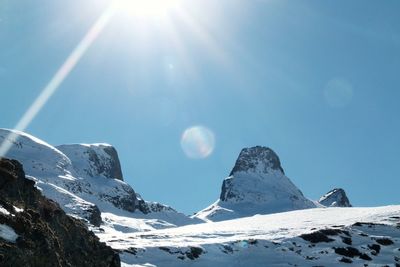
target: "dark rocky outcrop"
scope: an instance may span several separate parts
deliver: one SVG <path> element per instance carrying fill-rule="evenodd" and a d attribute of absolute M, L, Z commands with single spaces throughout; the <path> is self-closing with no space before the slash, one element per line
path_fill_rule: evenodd
<path fill-rule="evenodd" d="M 387 238 L 380 238 L 376 239 L 376 242 L 380 244 L 381 245 L 386 246 L 393 245 L 394 243 L 391 239 Z"/>
<path fill-rule="evenodd" d="M 375 255 L 375 256 L 379 254 L 381 250 L 381 246 L 377 244 L 370 244 L 372 245 L 368 245 L 368 248 L 372 251 L 371 254 Z"/>
<path fill-rule="evenodd" d="M 351 247 L 340 247 L 338 248 L 334 248 L 334 250 L 336 254 L 351 258 L 358 257 L 361 259 L 369 261 L 373 260 L 372 259 L 371 257 L 364 253 L 361 253 L 357 248 Z"/>
<path fill-rule="evenodd" d="M 280 160 L 278 156 L 271 148 L 260 146 L 255 147 L 247 148 L 242 149 L 236 162 L 229 176 L 231 176 L 238 172 L 244 171 L 245 172 L 250 170 L 256 168 L 258 164 L 262 162 L 266 168 L 268 167 L 274 170 L 279 170 L 284 173 Z"/>
<path fill-rule="evenodd" d="M 330 191 L 320 198 L 318 202 L 323 205 L 329 207 L 352 207 L 348 198 L 345 191 L 341 188 L 336 188 Z"/>
<path fill-rule="evenodd" d="M 99 240 L 92 232 L 88 231 L 84 223 L 77 219 L 67 216 L 58 204 L 44 197 L 35 187 L 34 181 L 26 179 L 21 164 L 14 160 L 0 159 L 0 206 L 10 214 L 0 212 L 0 224 L 12 228 L 18 236 L 14 242 L 0 237 L 0 266 L 70 266 L 120 266 L 119 255 Z"/>
<path fill-rule="evenodd" d="M 343 238 L 349 238 L 351 234 L 347 231 L 339 229 L 328 228 L 326 229 L 321 229 L 317 231 L 311 233 L 305 234 L 300 235 L 299 237 L 303 239 L 312 243 L 316 243 L 325 242 L 327 243 L 335 240 L 329 237 L 340 235 L 343 241 Z"/>
<path fill-rule="evenodd" d="M 156 202 L 150 202 L 143 200 L 141 196 L 138 194 L 136 194 L 137 202 L 137 204 L 136 208 L 144 214 L 147 214 L 155 212 L 165 212 L 163 211 L 170 212 L 177 212 L 177 211 L 170 207 Z"/>
<path fill-rule="evenodd" d="M 136 198 L 136 194 L 132 187 L 130 185 L 126 184 L 120 184 L 119 191 L 115 192 L 114 194 L 110 194 L 110 192 L 107 192 L 98 194 L 100 199 L 104 200 L 111 203 L 116 207 L 127 211 L 133 212 L 137 209 L 138 203 L 138 199 Z"/>
<path fill-rule="evenodd" d="M 101 224 L 102 223 L 101 212 L 97 206 L 95 205 L 93 205 L 87 210 L 88 218 L 87 218 L 89 222 L 90 223 L 95 226 L 99 227 Z"/>
<path fill-rule="evenodd" d="M 328 237 L 328 235 L 320 231 L 317 231 L 317 232 L 306 234 L 301 235 L 300 238 L 301 238 L 312 243 L 328 242 L 332 242 L 335 240 L 333 239 Z"/>
<path fill-rule="evenodd" d="M 104 170 L 105 175 L 108 177 L 112 177 L 123 181 L 123 176 L 121 167 L 117 151 L 114 147 L 110 146 L 104 148 L 104 152 L 108 154 L 110 157 L 110 161 L 109 168 Z"/>

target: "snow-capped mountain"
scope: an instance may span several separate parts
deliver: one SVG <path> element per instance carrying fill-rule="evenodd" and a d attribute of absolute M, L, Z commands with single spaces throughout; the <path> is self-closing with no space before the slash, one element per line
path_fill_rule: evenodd
<path fill-rule="evenodd" d="M 259 147 L 246 148 L 242 150 L 229 176 L 224 180 L 219 200 L 208 208 L 190 218 L 165 205 L 146 201 L 125 182 L 116 150 L 109 144 L 79 144 L 54 146 L 23 132 L 0 129 L 0 142 L 13 142 L 6 156 L 22 162 L 27 178 L 35 181 L 43 195 L 59 203 L 61 208 L 74 217 L 86 220 L 90 228 L 100 239 L 119 253 L 123 267 L 148 267 L 189 266 L 210 267 L 229 266 L 236 267 L 293 266 L 324 266 L 329 267 L 345 265 L 362 266 L 387 266 L 400 267 L 400 206 L 391 206 L 371 208 L 352 208 L 343 189 L 335 189 L 327 193 L 317 203 L 307 199 L 285 174 L 277 154 L 269 148 Z M 23 249 L 25 243 L 20 243 L 20 228 L 17 223 L 10 228 L 11 222 L 17 221 L 17 214 L 21 209 L 0 203 L 0 217 L 8 219 L 7 223 L 0 221 L 0 241 L 20 245 Z M 18 137 L 11 139 L 10 134 Z"/>
<path fill-rule="evenodd" d="M 256 146 L 257 147 L 246 148 L 241 151 L 237 160 L 229 176 L 223 180 L 221 194 L 219 200 L 207 208 L 197 213 L 194 217 L 212 221 L 218 221 L 249 216 L 257 214 L 264 214 L 318 207 L 315 203 L 305 197 L 301 191 L 286 177 L 278 156 L 272 149 L 266 147 Z"/>
<path fill-rule="evenodd" d="M 0 129 L 0 142 L 12 142 L 11 148 L 5 156 L 22 162 L 26 174 L 36 181 L 37 185 L 45 196 L 59 203 L 62 208 L 69 214 L 86 220 L 97 227 L 103 222 L 107 227 L 122 229 L 126 231 L 138 231 L 144 228 L 149 230 L 187 224 L 195 221 L 167 206 L 157 203 L 144 201 L 134 190 L 130 185 L 124 182 L 117 151 L 109 144 L 83 144 L 63 145 L 55 147 L 37 138 L 25 133 L 6 129 Z M 127 219 L 119 219 L 120 215 Z"/>
<path fill-rule="evenodd" d="M 343 188 L 335 188 L 324 195 L 320 198 L 318 202 L 322 205 L 328 207 L 352 207 L 348 198 Z"/>

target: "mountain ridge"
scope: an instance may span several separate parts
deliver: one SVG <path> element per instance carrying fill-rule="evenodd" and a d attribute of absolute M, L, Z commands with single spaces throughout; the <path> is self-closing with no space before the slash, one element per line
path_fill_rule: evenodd
<path fill-rule="evenodd" d="M 197 219 L 191 219 L 169 207 L 159 203 L 146 201 L 139 197 L 132 187 L 124 181 L 118 155 L 116 149 L 108 144 L 81 144 L 61 145 L 56 147 L 26 133 L 5 129 L 0 129 L 0 143 L 7 141 L 7 137 L 12 134 L 17 137 L 7 154 L 8 157 L 18 160 L 23 164 L 28 177 L 36 182 L 38 188 L 40 188 L 45 196 L 59 203 L 68 214 L 80 218 L 97 227 L 104 222 L 103 213 L 125 214 L 123 216 L 140 217 L 143 221 L 147 215 L 150 227 L 168 227 L 177 226 L 173 223 L 183 224 L 194 223 Z M 128 226 L 120 225 L 124 221 L 114 222 L 120 227 L 125 227 L 134 230 Z M 173 224 L 164 220 L 172 220 Z"/>
<path fill-rule="evenodd" d="M 238 267 L 253 266 L 320 266 L 333 267 L 344 263 L 359 266 L 371 263 L 371 266 L 393 264 L 400 267 L 400 257 L 395 256 L 400 252 L 400 205 L 374 208 L 352 208 L 344 190 L 335 188 L 314 202 L 306 198 L 285 174 L 278 155 L 270 148 L 260 146 L 242 149 L 228 177 L 223 180 L 220 197 L 215 203 L 190 218 L 163 204 L 145 201 L 124 179 L 116 149 L 107 144 L 81 144 L 63 145 L 55 147 L 33 136 L 14 131 L 19 138 L 12 143 L 9 154 L 23 163 L 27 170 L 27 180 L 45 195 L 57 202 L 71 216 L 85 221 L 87 226 L 104 242 L 118 252 L 124 267 L 173 266 L 208 266 L 215 267 L 223 265 Z M 0 239 L 13 240 L 17 238 L 9 227 L 0 223 Z M 0 214 L 7 216 L 18 211 L 6 205 L 0 207 Z M 0 144 L 11 131 L 0 129 Z"/>

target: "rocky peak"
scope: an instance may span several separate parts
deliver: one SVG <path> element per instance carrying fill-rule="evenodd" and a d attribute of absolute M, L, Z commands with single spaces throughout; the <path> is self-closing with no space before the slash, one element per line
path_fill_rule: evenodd
<path fill-rule="evenodd" d="M 345 192 L 342 188 L 336 188 L 330 191 L 320 198 L 318 202 L 323 205 L 329 207 L 352 207 L 348 198 Z"/>
<path fill-rule="evenodd" d="M 259 146 L 247 148 L 242 149 L 231 172 L 229 177 L 224 180 L 221 191 L 220 200 L 224 201 L 243 202 L 256 202 L 258 203 L 267 202 L 275 198 L 273 196 L 283 192 L 288 193 L 289 191 L 292 197 L 302 196 L 302 194 L 291 182 L 285 175 L 278 156 L 273 150 L 267 147 Z"/>
<path fill-rule="evenodd" d="M 115 148 L 108 144 L 70 144 L 68 145 L 63 145 L 57 146 L 57 149 L 64 153 L 69 158 L 70 158 L 75 170 L 78 174 L 82 176 L 97 177 L 101 176 L 107 178 L 113 179 L 117 179 L 123 181 L 123 176 L 119 159 L 118 154 Z"/>
<path fill-rule="evenodd" d="M 145 201 L 140 195 L 141 194 L 136 193 L 137 200 L 137 209 L 141 211 L 143 214 L 147 214 L 155 212 L 171 212 L 176 213 L 177 211 L 170 207 L 162 204 L 161 203 Z"/>
<path fill-rule="evenodd" d="M 281 165 L 280 159 L 277 154 L 271 149 L 267 147 L 259 146 L 254 146 L 256 147 L 246 148 L 242 149 L 236 162 L 234 167 L 229 175 L 231 176 L 239 172 L 258 172 L 267 173 L 271 170 L 276 170 L 281 171 L 284 175 L 284 171 Z"/>
<path fill-rule="evenodd" d="M 100 207 L 111 205 L 118 208 L 132 212 L 136 210 L 137 201 L 135 192 L 131 186 L 122 181 L 123 177 L 117 151 L 109 144 L 82 144 L 62 145 L 57 148 L 41 140 L 26 133 L 5 129 L 0 129 L 0 142 L 4 141 L 9 142 L 8 137 L 12 133 L 16 138 L 7 154 L 7 157 L 17 160 L 23 164 L 25 172 L 30 178 L 35 180 L 45 196 L 59 203 L 65 212 L 89 221 L 93 225 L 101 224 Z"/>
<path fill-rule="evenodd" d="M 265 214 L 293 210 L 311 208 L 316 206 L 311 200 L 307 199 L 299 189 L 286 177 L 278 156 L 272 149 L 260 146 L 245 148 L 241 151 L 237 160 L 229 176 L 224 179 L 219 200 L 207 208 L 197 213 L 194 217 L 213 221 L 217 221 L 260 214 Z"/>

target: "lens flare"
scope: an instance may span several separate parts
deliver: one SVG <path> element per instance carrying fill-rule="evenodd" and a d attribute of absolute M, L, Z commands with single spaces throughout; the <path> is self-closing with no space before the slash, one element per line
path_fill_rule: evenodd
<path fill-rule="evenodd" d="M 206 158 L 211 155 L 214 149 L 215 145 L 215 137 L 213 132 L 209 129 L 203 126 L 194 126 L 185 130 L 181 138 L 181 146 L 185 154 L 190 158 L 197 159 L 201 159 Z"/>

